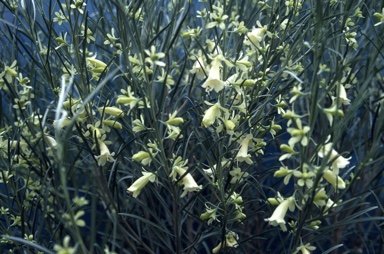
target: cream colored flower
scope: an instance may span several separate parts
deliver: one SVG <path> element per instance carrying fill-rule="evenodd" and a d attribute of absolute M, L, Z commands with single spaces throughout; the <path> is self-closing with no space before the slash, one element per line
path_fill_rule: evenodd
<path fill-rule="evenodd" d="M 156 179 L 156 175 L 152 173 L 148 172 L 142 172 L 143 176 L 137 179 L 127 190 L 127 192 L 129 192 L 133 193 L 133 197 L 135 198 L 139 195 L 141 191 L 148 183 L 149 182 L 154 182 Z"/>
<path fill-rule="evenodd" d="M 215 92 L 218 92 L 225 88 L 225 81 L 222 81 L 221 78 L 220 72 L 221 62 L 222 61 L 217 58 L 216 58 L 212 61 L 211 65 L 211 69 L 210 67 L 209 74 L 207 80 L 203 83 L 202 87 L 205 88 L 206 92 L 211 92 L 209 91 L 215 90 Z"/>
<path fill-rule="evenodd" d="M 332 106 L 329 108 L 323 108 L 323 111 L 327 118 L 331 126 L 332 126 L 333 122 L 333 117 L 335 116 L 340 117 L 344 116 L 344 112 L 338 107 L 336 106 L 338 105 L 334 102 Z"/>
<path fill-rule="evenodd" d="M 308 144 L 309 138 L 308 140 L 307 134 L 310 130 L 310 128 L 311 127 L 307 126 L 302 127 L 302 124 L 300 119 L 296 119 L 296 122 L 297 128 L 292 128 L 294 127 L 288 128 L 287 127 L 287 132 L 290 133 L 291 137 L 288 142 L 289 146 L 293 148 L 295 144 L 301 141 L 301 145 L 303 146 L 307 146 Z"/>
<path fill-rule="evenodd" d="M 294 171 L 289 169 L 285 167 L 280 167 L 279 170 L 275 171 L 274 176 L 275 177 L 284 177 L 284 181 L 283 181 L 286 186 L 288 184 L 290 179 L 293 174 Z"/>
<path fill-rule="evenodd" d="M 316 249 L 316 247 L 312 246 L 308 243 L 304 245 L 302 244 L 301 246 L 297 247 L 296 251 L 292 254 L 297 254 L 300 250 L 301 254 L 310 254 L 310 251 L 312 251 Z"/>
<path fill-rule="evenodd" d="M 277 207 L 270 218 L 265 219 L 265 221 L 268 221 L 270 225 L 277 226 L 279 225 L 284 232 L 288 230 L 287 229 L 285 225 L 286 223 L 284 219 L 285 216 L 289 208 L 290 211 L 294 211 L 295 205 L 294 201 L 294 197 L 290 197 L 281 202 Z"/>
<path fill-rule="evenodd" d="M 185 174 L 187 170 L 182 167 L 174 167 L 174 169 L 180 177 L 184 177 L 181 180 L 181 182 L 184 186 L 183 191 L 184 189 L 184 191 L 180 197 L 182 198 L 189 192 L 198 191 L 202 189 L 202 186 L 197 184 L 194 179 L 190 173 Z"/>
<path fill-rule="evenodd" d="M 200 219 L 203 220 L 207 220 L 207 224 L 209 225 L 214 221 L 219 221 L 218 219 L 217 212 L 218 208 L 211 208 L 206 205 L 206 212 L 205 212 L 200 215 Z"/>
<path fill-rule="evenodd" d="M 103 166 L 105 165 L 107 161 L 112 162 L 114 161 L 113 155 L 114 157 L 115 153 L 114 152 L 110 153 L 109 149 L 103 141 L 99 140 L 98 142 L 100 151 L 100 155 L 94 157 L 97 159 L 98 163 L 99 166 Z"/>
<path fill-rule="evenodd" d="M 268 30 L 264 27 L 257 27 L 259 28 L 255 28 L 250 32 L 248 32 L 246 38 L 245 36 L 244 44 L 249 45 L 253 45 L 257 47 L 260 47 L 260 43 L 264 38 L 264 36 L 267 31 Z"/>
<path fill-rule="evenodd" d="M 96 59 L 96 55 L 92 56 L 94 57 L 87 57 L 86 59 L 88 63 L 88 64 L 92 65 L 92 68 L 100 68 L 101 70 L 105 70 L 103 69 L 107 68 L 107 64 L 100 60 Z"/>
<path fill-rule="evenodd" d="M 197 58 L 190 71 L 190 73 L 195 74 L 196 74 L 196 77 L 200 80 L 204 79 L 206 76 L 206 72 L 207 68 L 206 68 L 204 59 L 201 57 L 197 57 Z"/>
<path fill-rule="evenodd" d="M 315 205 L 321 207 L 326 205 L 327 204 L 327 200 L 329 200 L 327 193 L 326 193 L 324 188 L 320 188 L 322 189 L 318 190 L 314 197 L 313 201 Z"/>
<path fill-rule="evenodd" d="M 108 126 L 108 127 L 112 127 L 116 129 L 122 129 L 123 127 L 121 123 L 116 121 L 117 120 L 114 120 L 104 119 L 102 122 L 104 126 L 102 127 L 106 129 L 105 127 Z"/>
<path fill-rule="evenodd" d="M 349 165 L 350 162 L 348 161 L 352 158 L 344 158 L 343 156 L 339 155 L 337 151 L 336 151 L 332 148 L 333 144 L 332 143 L 328 143 L 321 148 L 318 153 L 319 157 L 323 158 L 329 156 L 328 162 L 332 162 L 332 169 L 335 174 L 339 174 L 339 170 L 344 168 Z"/>
<path fill-rule="evenodd" d="M 132 158 L 134 160 L 139 162 L 144 165 L 150 165 L 150 164 L 152 160 L 151 154 L 148 152 L 143 151 L 139 151 L 139 152 L 133 155 Z"/>
<path fill-rule="evenodd" d="M 250 175 L 246 172 L 242 172 L 240 168 L 234 167 L 230 172 L 229 170 L 229 174 L 233 177 L 232 178 L 230 182 L 231 184 L 240 183 L 244 180 L 245 176 L 246 177 Z"/>
<path fill-rule="evenodd" d="M 350 100 L 348 99 L 346 91 L 344 85 L 340 84 L 339 87 L 339 93 L 338 97 L 341 103 L 345 105 L 349 105 L 350 104 Z"/>
<path fill-rule="evenodd" d="M 66 235 L 63 240 L 63 245 L 55 244 L 54 246 L 54 250 L 55 250 L 57 254 L 75 254 L 77 250 L 77 246 L 79 245 L 75 245 L 74 247 L 70 247 L 70 240 L 71 240 L 70 236 Z"/>
<path fill-rule="evenodd" d="M 212 251 L 212 253 L 218 253 L 223 247 L 223 249 L 227 247 L 231 247 L 235 248 L 238 247 L 238 241 L 239 237 L 238 236 L 235 232 L 229 231 L 226 235 L 225 241 L 224 242 L 220 242 Z"/>
<path fill-rule="evenodd" d="M 244 161 L 248 164 L 252 164 L 253 162 L 250 158 L 251 156 L 252 155 L 248 154 L 248 150 L 249 142 L 252 138 L 252 135 L 248 135 L 241 141 L 240 146 L 240 148 L 236 156 L 236 160 L 240 162 Z"/>
<path fill-rule="evenodd" d="M 325 169 L 323 173 L 323 178 L 327 181 L 336 189 L 345 189 L 346 187 L 346 185 L 344 181 L 334 172 L 330 170 L 326 169 Z"/>
<path fill-rule="evenodd" d="M 202 122 L 203 124 L 206 128 L 212 125 L 221 114 L 221 110 L 220 112 L 221 107 L 219 103 L 217 103 L 213 105 L 205 112 Z"/>

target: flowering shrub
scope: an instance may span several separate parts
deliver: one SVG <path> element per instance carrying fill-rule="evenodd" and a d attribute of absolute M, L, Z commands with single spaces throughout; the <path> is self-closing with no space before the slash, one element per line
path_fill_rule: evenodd
<path fill-rule="evenodd" d="M 384 74 L 383 55 L 383 4 L 378 1 L 313 0 L 267 1 L 181 1 L 73 0 L 27 1 L 1 0 L 0 94 L 2 101 L 0 126 L 1 250 L 16 253 L 207 253 L 339 253 L 379 253 L 383 245 L 381 200 L 384 196 L 382 176 L 384 115 L 382 108 Z"/>

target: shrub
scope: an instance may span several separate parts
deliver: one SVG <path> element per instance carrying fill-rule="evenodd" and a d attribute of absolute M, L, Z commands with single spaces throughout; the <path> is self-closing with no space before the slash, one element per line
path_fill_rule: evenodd
<path fill-rule="evenodd" d="M 272 1 L 133 1 L 119 0 L 27 1 L 1 0 L 0 96 L 2 100 L 0 129 L 1 175 L 1 250 L 16 253 L 244 253 L 381 253 L 383 249 L 382 219 L 383 177 L 382 173 L 384 112 L 381 107 L 383 96 L 383 4 L 378 1 L 310 0 Z"/>

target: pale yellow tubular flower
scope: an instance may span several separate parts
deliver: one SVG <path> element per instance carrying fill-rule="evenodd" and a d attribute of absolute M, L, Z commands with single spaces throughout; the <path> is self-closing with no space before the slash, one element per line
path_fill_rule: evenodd
<path fill-rule="evenodd" d="M 152 183 L 156 180 L 156 176 L 154 173 L 146 172 L 142 172 L 143 176 L 137 179 L 127 190 L 128 193 L 132 193 L 134 198 L 137 198 L 143 188 L 150 182 L 152 182 Z"/>
<path fill-rule="evenodd" d="M 174 169 L 180 177 L 183 176 L 183 177 L 181 180 L 184 187 L 183 189 L 184 191 L 180 197 L 182 198 L 189 192 L 198 191 L 202 189 L 202 186 L 197 184 L 193 177 L 190 173 L 185 174 L 187 170 L 182 167 L 175 167 Z"/>
<path fill-rule="evenodd" d="M 345 189 L 346 187 L 346 185 L 342 178 L 339 177 L 336 173 L 331 171 L 332 170 L 326 169 L 325 169 L 323 173 L 323 178 L 328 182 L 336 189 Z"/>
<path fill-rule="evenodd" d="M 333 117 L 336 116 L 340 117 L 344 116 L 343 110 L 339 108 L 335 102 L 330 108 L 323 108 L 323 111 L 327 118 L 330 124 L 331 127 L 333 123 Z"/>
<path fill-rule="evenodd" d="M 249 134 L 242 140 L 240 144 L 240 148 L 236 156 L 236 160 L 240 162 L 244 161 L 248 164 L 252 164 L 254 162 L 250 159 L 251 155 L 248 152 L 248 148 L 250 140 L 252 139 L 252 135 L 250 134 Z"/>
<path fill-rule="evenodd" d="M 212 253 L 219 253 L 219 252 L 223 247 L 223 249 L 229 247 L 235 248 L 238 247 L 238 241 L 239 237 L 238 236 L 235 232 L 229 231 L 226 235 L 225 237 L 225 241 L 224 242 L 220 242 L 212 251 Z"/>
<path fill-rule="evenodd" d="M 214 221 L 219 221 L 217 214 L 217 212 L 218 208 L 211 208 L 205 204 L 206 208 L 206 212 L 201 214 L 200 217 L 200 219 L 204 220 L 208 220 L 207 223 L 209 225 Z"/>
<path fill-rule="evenodd" d="M 321 207 L 326 205 L 327 203 L 328 197 L 327 193 L 326 193 L 324 188 L 321 188 L 315 195 L 313 201 L 315 205 Z"/>
<path fill-rule="evenodd" d="M 260 27 L 257 28 L 253 28 L 252 31 L 247 33 L 247 35 L 244 40 L 244 44 L 251 46 L 253 46 L 260 47 L 260 43 L 262 42 L 267 31 L 266 27 L 261 25 L 259 21 L 258 24 Z"/>
<path fill-rule="evenodd" d="M 220 117 L 221 113 L 220 109 L 221 107 L 219 103 L 217 103 L 213 105 L 206 111 L 204 116 L 202 122 L 205 128 L 209 127 L 210 126 L 215 122 L 218 117 Z"/>
<path fill-rule="evenodd" d="M 339 170 L 344 168 L 348 166 L 350 162 L 348 161 L 352 158 L 346 158 L 342 156 L 336 151 L 332 148 L 333 144 L 332 143 L 328 143 L 321 147 L 321 148 L 318 153 L 318 157 L 323 158 L 329 156 L 328 162 L 332 162 L 332 167 L 331 165 L 332 170 L 335 174 L 339 174 Z"/>
<path fill-rule="evenodd" d="M 221 62 L 222 61 L 217 58 L 216 58 L 212 61 L 211 65 L 211 69 L 210 67 L 209 74 L 207 80 L 203 83 L 202 87 L 205 88 L 206 92 L 211 92 L 209 91 L 215 90 L 215 92 L 218 92 L 225 88 L 225 81 L 222 80 L 220 72 Z"/>
<path fill-rule="evenodd" d="M 46 143 L 47 143 L 50 148 L 55 148 L 57 147 L 57 143 L 55 139 L 53 137 L 46 135 L 44 135 L 44 139 Z"/>
<path fill-rule="evenodd" d="M 339 84 L 339 93 L 338 97 L 341 103 L 345 105 L 349 105 L 350 103 L 350 99 L 348 99 L 345 87 L 343 86 L 345 85 Z"/>
<path fill-rule="evenodd" d="M 284 219 L 286 214 L 288 210 L 293 211 L 295 207 L 294 198 L 295 197 L 290 197 L 281 202 L 277 207 L 270 218 L 265 219 L 265 221 L 268 221 L 270 225 L 276 226 L 280 226 L 281 228 L 284 232 L 288 230 L 287 229 L 285 225 L 286 223 Z"/>
<path fill-rule="evenodd" d="M 95 159 L 96 158 L 98 162 L 98 166 L 103 166 L 105 165 L 107 161 L 110 162 L 114 162 L 114 158 L 112 157 L 116 154 L 114 152 L 110 153 L 109 149 L 103 141 L 99 140 L 98 143 L 100 151 L 100 155 L 98 156 L 95 155 Z"/>
<path fill-rule="evenodd" d="M 148 152 L 143 151 L 139 151 L 139 152 L 133 155 L 132 158 L 134 160 L 139 162 L 144 165 L 150 165 L 151 161 L 152 161 L 151 154 Z"/>
<path fill-rule="evenodd" d="M 195 74 L 198 79 L 201 80 L 205 78 L 206 76 L 207 71 L 206 64 L 203 58 L 198 56 L 190 71 L 190 73 Z"/>
<path fill-rule="evenodd" d="M 283 181 L 286 186 L 288 184 L 290 179 L 293 174 L 293 170 L 291 170 L 285 167 L 280 167 L 279 170 L 275 171 L 274 176 L 275 177 L 284 177 L 284 181 Z"/>

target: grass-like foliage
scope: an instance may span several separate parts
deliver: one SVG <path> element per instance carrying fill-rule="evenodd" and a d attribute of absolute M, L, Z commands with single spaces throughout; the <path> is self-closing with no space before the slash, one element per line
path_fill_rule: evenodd
<path fill-rule="evenodd" d="M 0 0 L 0 253 L 7 253 L 365 253 L 384 253 L 383 205 L 384 195 L 384 108 L 384 2 L 368 0 L 222 0 L 181 1 L 75 0 Z"/>

